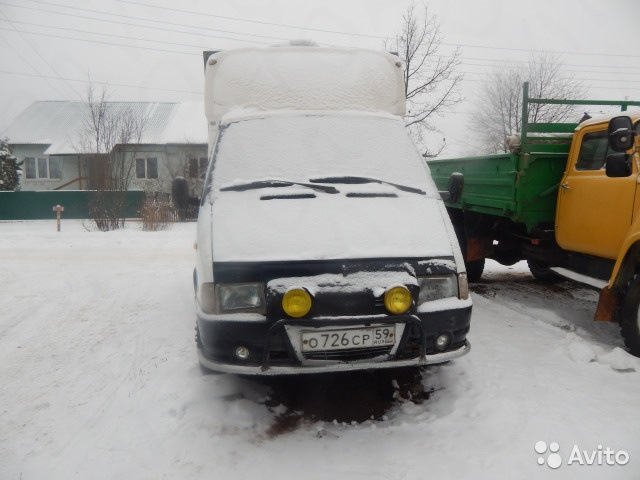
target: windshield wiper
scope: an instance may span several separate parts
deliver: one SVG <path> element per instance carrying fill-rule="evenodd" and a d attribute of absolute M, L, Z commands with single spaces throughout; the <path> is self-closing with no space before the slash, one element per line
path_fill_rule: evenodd
<path fill-rule="evenodd" d="M 355 176 L 337 176 L 335 177 L 326 177 L 310 179 L 310 183 L 324 183 L 347 184 L 360 184 L 375 183 L 393 186 L 399 190 L 422 195 L 426 195 L 426 192 L 420 189 L 403 185 L 372 178 Z"/>
<path fill-rule="evenodd" d="M 244 191 L 267 188 L 272 188 L 287 187 L 296 185 L 331 194 L 336 194 L 340 192 L 335 187 L 305 183 L 280 180 L 260 180 L 247 183 L 228 186 L 220 188 L 220 191 Z"/>

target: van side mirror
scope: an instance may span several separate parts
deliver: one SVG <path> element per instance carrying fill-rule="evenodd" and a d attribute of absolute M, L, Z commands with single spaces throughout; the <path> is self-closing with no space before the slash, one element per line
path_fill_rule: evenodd
<path fill-rule="evenodd" d="M 607 156 L 606 161 L 606 176 L 614 178 L 627 177 L 631 175 L 632 171 L 632 167 L 630 157 L 627 153 L 615 153 Z"/>
<path fill-rule="evenodd" d="M 609 147 L 616 152 L 623 152 L 630 149 L 633 145 L 635 132 L 633 130 L 633 125 L 630 117 L 626 116 L 613 117 L 609 122 L 608 130 L 609 140 Z"/>
<path fill-rule="evenodd" d="M 189 195 L 189 186 L 187 180 L 183 177 L 174 177 L 172 184 L 172 202 L 174 207 L 179 210 L 184 210 L 190 205 L 198 205 L 201 198 Z"/>

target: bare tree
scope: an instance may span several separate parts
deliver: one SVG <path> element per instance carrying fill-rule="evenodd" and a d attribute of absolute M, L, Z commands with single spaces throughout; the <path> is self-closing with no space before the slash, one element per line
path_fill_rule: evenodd
<path fill-rule="evenodd" d="M 135 110 L 128 103 L 109 102 L 108 88 L 104 88 L 97 95 L 94 88 L 91 84 L 87 89 L 86 110 L 79 137 L 80 141 L 78 148 L 79 153 L 90 155 L 97 157 L 102 157 L 103 169 L 103 176 L 100 180 L 108 190 L 127 190 L 133 175 L 135 164 L 135 146 L 140 143 L 148 121 L 143 111 Z M 119 146 L 126 146 L 129 148 L 115 148 Z"/>
<path fill-rule="evenodd" d="M 125 200 L 124 192 L 128 190 L 135 171 L 135 153 L 146 127 L 148 119 L 142 110 L 135 110 L 128 104 L 109 101 L 108 89 L 104 88 L 98 94 L 91 83 L 87 90 L 85 115 L 79 135 L 79 144 L 76 148 L 83 158 L 79 163 L 79 178 L 89 178 L 89 188 L 96 191 L 95 199 L 91 208 L 93 217 L 99 229 L 106 230 L 118 228 L 124 224 Z M 106 194 L 102 192 L 120 192 L 120 194 Z"/>
<path fill-rule="evenodd" d="M 505 138 L 522 130 L 522 86 L 525 81 L 529 82 L 529 95 L 536 98 L 557 99 L 575 99 L 584 98 L 587 92 L 580 81 L 562 71 L 562 65 L 556 55 L 549 53 L 544 53 L 537 56 L 532 56 L 526 66 L 496 69 L 483 86 L 479 94 L 473 118 L 472 128 L 480 139 L 483 152 L 490 153 L 508 152 Z M 530 104 L 528 122 L 562 122 L 572 119 L 579 120 L 579 114 L 575 106 L 555 104 Z"/>
<path fill-rule="evenodd" d="M 415 12 L 415 5 L 410 5 L 403 16 L 400 32 L 394 39 L 385 41 L 385 48 L 396 52 L 405 64 L 404 79 L 408 110 L 405 119 L 407 127 L 415 143 L 424 152 L 423 156 L 436 156 L 444 147 L 444 140 L 434 147 L 430 145 L 429 134 L 439 133 L 435 123 L 436 117 L 440 117 L 448 110 L 462 100 L 459 91 L 462 75 L 456 72 L 460 62 L 460 51 L 457 47 L 452 53 L 445 55 L 441 53 L 443 43 L 439 22 L 436 16 L 430 14 L 426 5 L 421 15 Z"/>

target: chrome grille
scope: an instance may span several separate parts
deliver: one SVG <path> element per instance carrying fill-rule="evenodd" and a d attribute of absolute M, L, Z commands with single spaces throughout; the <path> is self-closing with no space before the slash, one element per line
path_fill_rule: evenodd
<path fill-rule="evenodd" d="M 375 357 L 389 354 L 394 346 L 382 346 L 380 347 L 375 347 L 362 349 L 338 350 L 315 352 L 309 352 L 303 353 L 303 358 L 311 360 L 318 360 L 349 361 L 374 358 Z"/>

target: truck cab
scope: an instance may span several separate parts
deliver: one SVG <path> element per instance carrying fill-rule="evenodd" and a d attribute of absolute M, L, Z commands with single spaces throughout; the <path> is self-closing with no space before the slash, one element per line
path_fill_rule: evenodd
<path fill-rule="evenodd" d="M 567 277 L 598 289 L 600 296 L 594 319 L 619 322 L 626 346 L 633 355 L 640 356 L 640 276 L 640 196 L 638 192 L 640 169 L 640 111 L 626 111 L 630 106 L 639 107 L 640 102 L 629 101 L 537 99 L 528 97 L 528 83 L 523 86 L 522 130 L 519 141 L 509 153 L 429 161 L 429 165 L 440 190 L 446 190 L 448 181 L 455 180 L 460 186 L 454 198 L 445 193 L 447 207 L 463 250 L 470 281 L 479 281 L 485 261 L 488 257 L 508 266 L 525 259 L 533 275 L 544 282 Z M 619 107 L 621 112 L 590 118 L 579 123 L 534 123 L 528 121 L 528 107 L 534 103 L 547 103 Z"/>
<path fill-rule="evenodd" d="M 467 353 L 471 308 L 464 263 L 449 217 L 426 165 L 407 134 L 402 117 L 405 106 L 401 61 L 394 55 L 366 50 L 322 48 L 307 45 L 221 51 L 206 58 L 205 108 L 210 128 L 210 159 L 204 191 L 199 203 L 196 267 L 194 273 L 197 343 L 200 365 L 211 370 L 244 374 L 273 375 L 416 366 L 447 361 Z"/>
<path fill-rule="evenodd" d="M 610 118 L 606 116 L 589 120 L 579 125 L 576 129 L 566 168 L 560 184 L 555 225 L 555 232 L 558 245 L 565 250 L 579 252 L 604 259 L 615 260 L 619 255 L 623 243 L 628 234 L 634 218 L 634 212 L 638 212 L 638 170 L 636 162 L 629 162 L 631 169 L 626 176 L 613 176 L 606 170 L 607 156 L 617 153 L 609 147 L 609 126 Z M 630 119 L 637 125 L 640 115 L 636 115 Z"/>

